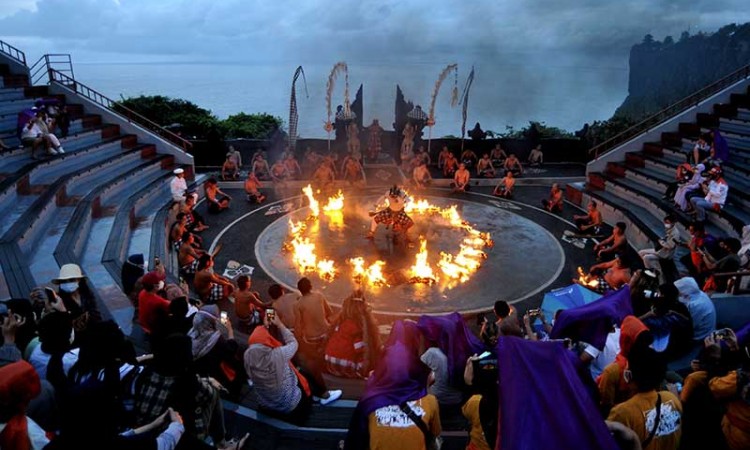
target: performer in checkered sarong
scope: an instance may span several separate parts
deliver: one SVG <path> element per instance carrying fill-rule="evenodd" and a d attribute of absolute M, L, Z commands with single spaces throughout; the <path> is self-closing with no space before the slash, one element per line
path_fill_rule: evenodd
<path fill-rule="evenodd" d="M 407 198 L 406 194 L 400 189 L 394 185 L 387 194 L 388 206 L 374 214 L 371 224 L 370 230 L 366 237 L 369 239 L 374 239 L 375 232 L 379 224 L 383 224 L 392 226 L 393 231 L 407 235 L 408 230 L 414 225 L 413 221 L 406 213 L 404 209 Z"/>

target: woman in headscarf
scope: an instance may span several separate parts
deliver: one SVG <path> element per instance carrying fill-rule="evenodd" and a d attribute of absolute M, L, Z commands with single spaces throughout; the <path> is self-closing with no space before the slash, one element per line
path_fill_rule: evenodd
<path fill-rule="evenodd" d="M 248 341 L 249 346 L 244 355 L 244 365 L 248 376 L 253 382 L 260 407 L 293 423 L 301 422 L 307 417 L 312 403 L 312 392 L 308 380 L 296 368 L 291 361 L 298 349 L 298 343 L 291 331 L 284 325 L 277 315 L 264 315 L 264 326 L 259 326 L 255 328 Z M 274 326 L 280 335 L 281 340 L 276 339 L 269 331 L 269 326 Z"/>
<path fill-rule="evenodd" d="M 232 326 L 224 326 L 220 323 L 218 306 L 210 305 L 198 311 L 193 318 L 193 325 L 188 334 L 192 341 L 192 347 L 195 372 L 200 375 L 213 377 L 228 389 L 237 394 L 245 380 L 243 366 L 241 361 L 238 342 L 234 338 Z M 221 333 L 226 330 L 227 338 Z"/>
<path fill-rule="evenodd" d="M 49 442 L 44 431 L 32 420 L 25 415 L 26 408 L 30 401 L 40 393 L 41 388 L 40 379 L 33 367 L 25 361 L 20 361 L 0 367 L 0 449 L 27 450 L 40 450 Z"/>
<path fill-rule="evenodd" d="M 427 383 L 429 368 L 420 361 L 421 336 L 416 324 L 411 321 L 396 321 L 392 329 L 391 333 L 384 347 L 383 356 L 377 365 L 353 414 L 345 444 L 345 449 L 379 449 L 400 448 L 425 449 L 425 437 L 422 432 L 403 410 L 407 407 L 423 420 L 433 436 L 438 436 L 441 431 L 438 404 L 435 397 L 427 394 Z"/>
<path fill-rule="evenodd" d="M 326 346 L 325 357 L 327 371 L 334 375 L 349 378 L 366 378 L 380 355 L 380 342 L 377 327 L 362 291 L 357 290 L 344 300 L 341 313 L 334 325 L 334 330 L 330 337 Z"/>
<path fill-rule="evenodd" d="M 703 180 L 704 180 L 703 173 L 705 170 L 705 164 L 698 164 L 694 170 L 691 179 L 678 187 L 674 197 L 674 202 L 682 211 L 686 211 L 690 205 L 687 196 L 690 192 L 694 191 L 700 187 Z"/>
<path fill-rule="evenodd" d="M 612 407 L 630 398 L 636 393 L 632 384 L 627 383 L 623 375 L 628 365 L 628 356 L 635 347 L 650 346 L 653 341 L 653 336 L 646 326 L 636 316 L 626 316 L 621 325 L 620 342 L 620 351 L 616 357 L 614 362 L 608 365 L 596 380 L 599 388 L 601 406 L 606 417 Z"/>

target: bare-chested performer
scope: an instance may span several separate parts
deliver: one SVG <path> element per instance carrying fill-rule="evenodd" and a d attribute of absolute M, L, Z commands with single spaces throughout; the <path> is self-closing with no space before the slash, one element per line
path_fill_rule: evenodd
<path fill-rule="evenodd" d="M 377 228 L 379 224 L 391 225 L 394 232 L 401 233 L 408 239 L 408 231 L 414 224 L 413 220 L 408 216 L 404 210 L 408 198 L 405 192 L 395 185 L 389 191 L 387 195 L 388 204 L 386 208 L 375 213 L 371 222 L 370 230 L 366 236 L 369 239 L 374 239 Z"/>

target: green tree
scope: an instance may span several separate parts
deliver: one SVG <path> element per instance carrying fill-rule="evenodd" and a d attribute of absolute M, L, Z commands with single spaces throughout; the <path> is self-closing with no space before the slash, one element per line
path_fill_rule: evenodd
<path fill-rule="evenodd" d="M 530 133 L 534 126 L 538 132 L 538 136 L 540 139 L 561 138 L 573 138 L 574 134 L 558 127 L 547 126 L 544 122 L 530 121 L 529 125 L 518 130 L 511 126 L 506 125 L 506 129 L 504 133 L 494 133 L 497 137 L 513 139 L 521 139 L 526 138 Z"/>
<path fill-rule="evenodd" d="M 267 113 L 259 113 L 253 114 L 239 113 L 230 116 L 221 122 L 221 129 L 227 138 L 238 138 L 261 139 L 270 138 L 273 133 L 283 128 L 283 119 L 273 116 Z"/>
<path fill-rule="evenodd" d="M 143 95 L 136 97 L 124 98 L 119 104 L 137 113 L 162 126 L 168 126 L 179 124 L 179 128 L 183 135 L 190 138 L 195 137 L 204 137 L 211 128 L 217 126 L 220 121 L 209 111 L 185 99 L 175 99 L 165 96 L 148 96 Z"/>

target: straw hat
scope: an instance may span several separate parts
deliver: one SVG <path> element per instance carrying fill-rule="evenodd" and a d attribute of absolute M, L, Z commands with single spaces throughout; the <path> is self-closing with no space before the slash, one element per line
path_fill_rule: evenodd
<path fill-rule="evenodd" d="M 76 264 L 64 264 L 60 269 L 59 276 L 53 279 L 51 283 L 58 284 L 65 283 L 65 282 L 83 279 L 85 277 L 82 273 L 81 268 Z"/>
<path fill-rule="evenodd" d="M 182 174 L 184 173 L 184 169 L 180 168 L 178 168 L 172 171 L 176 175 Z"/>

